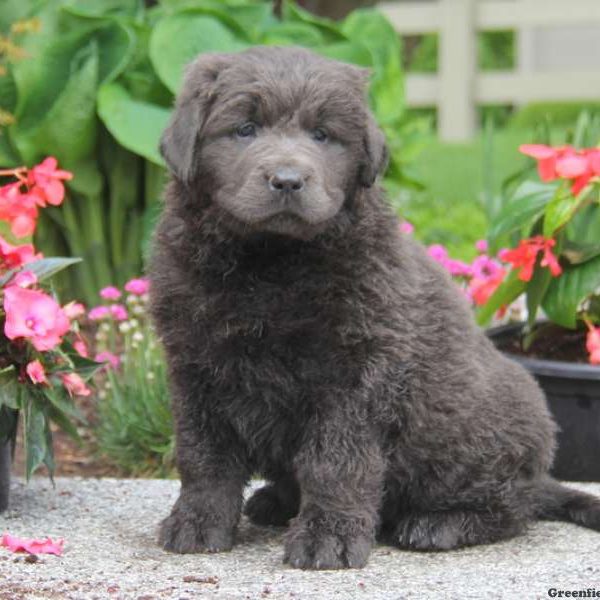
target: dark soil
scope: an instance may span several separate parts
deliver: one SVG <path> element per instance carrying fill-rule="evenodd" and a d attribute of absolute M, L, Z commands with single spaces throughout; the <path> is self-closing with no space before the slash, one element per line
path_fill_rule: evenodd
<path fill-rule="evenodd" d="M 511 336 L 507 335 L 494 340 L 497 347 L 502 351 L 531 358 L 553 360 L 577 363 L 588 363 L 589 358 L 586 349 L 586 331 L 565 329 L 552 324 L 542 324 L 537 327 L 533 334 L 533 340 L 527 348 L 525 339 L 517 332 Z"/>

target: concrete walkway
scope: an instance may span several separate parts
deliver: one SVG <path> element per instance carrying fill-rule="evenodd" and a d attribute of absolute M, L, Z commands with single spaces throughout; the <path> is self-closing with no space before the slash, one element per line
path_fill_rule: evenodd
<path fill-rule="evenodd" d="M 549 598 L 548 589 L 577 590 L 594 588 L 600 597 L 600 533 L 561 523 L 536 523 L 527 535 L 511 541 L 489 546 L 436 554 L 407 552 L 380 546 L 372 553 L 368 567 L 361 571 L 301 572 L 282 565 L 282 530 L 254 527 L 244 519 L 240 528 L 238 544 L 231 553 L 216 555 L 174 555 L 163 552 L 155 543 L 156 524 L 166 515 L 177 496 L 179 485 L 177 481 L 58 478 L 54 490 L 48 480 L 39 477 L 26 486 L 20 480 L 13 483 L 12 508 L 0 518 L 0 531 L 26 537 L 64 537 L 65 549 L 62 557 L 40 555 L 36 563 L 0 547 L 0 600 L 77 599 L 194 599 L 198 598 L 315 600 L 344 599 L 384 600 L 415 599 L 510 599 Z M 600 495 L 600 484 L 577 484 L 579 488 Z"/>

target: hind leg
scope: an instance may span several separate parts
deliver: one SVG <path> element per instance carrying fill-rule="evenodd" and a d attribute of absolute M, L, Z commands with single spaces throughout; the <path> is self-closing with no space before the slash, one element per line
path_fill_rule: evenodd
<path fill-rule="evenodd" d="M 244 513 L 254 523 L 260 525 L 266 525 L 285 526 L 294 517 L 298 514 L 300 501 L 300 492 L 297 482 L 291 477 L 278 479 L 278 480 L 259 489 L 249 498 L 244 507 Z"/>
<path fill-rule="evenodd" d="M 442 551 L 471 545 L 486 544 L 513 537 L 523 531 L 525 524 L 510 513 L 502 512 L 495 513 L 491 511 L 481 512 L 459 509 L 434 512 L 410 513 L 401 517 L 394 528 L 389 541 L 400 548 L 425 551 Z"/>

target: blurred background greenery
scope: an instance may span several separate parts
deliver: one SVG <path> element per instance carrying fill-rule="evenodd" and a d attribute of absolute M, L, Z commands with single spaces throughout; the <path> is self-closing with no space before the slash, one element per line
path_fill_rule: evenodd
<path fill-rule="evenodd" d="M 468 259 L 473 241 L 484 235 L 487 221 L 482 199 L 498 188 L 505 177 L 525 164 L 515 151 L 519 143 L 533 140 L 533 130 L 545 121 L 559 138 L 564 136 L 582 109 L 597 110 L 599 105 L 539 104 L 522 107 L 492 106 L 480 107 L 480 121 L 487 124 L 487 142 L 482 134 L 468 144 L 444 144 L 435 137 L 435 109 L 407 110 L 404 100 L 404 73 L 433 71 L 437 69 L 438 43 L 437 35 L 409 36 L 401 39 L 382 15 L 368 6 L 374 2 L 306 0 L 296 3 L 253 0 L 164 0 L 146 3 L 133 0 L 4 0 L 0 21 L 0 65 L 4 73 L 0 78 L 0 165 L 32 164 L 49 154 L 57 156 L 62 167 L 74 172 L 69 201 L 59 210 L 47 210 L 36 241 L 46 254 L 84 257 L 83 265 L 65 274 L 60 286 L 67 295 L 91 302 L 102 285 L 120 284 L 143 269 L 143 258 L 159 208 L 165 170 L 156 145 L 180 83 L 183 66 L 201 51 L 236 51 L 254 44 L 303 45 L 329 56 L 372 68 L 370 102 L 391 148 L 391 162 L 384 182 L 399 213 L 416 225 L 418 235 L 426 242 L 444 242 L 455 255 Z M 510 69 L 514 64 L 514 34 L 510 31 L 482 32 L 478 39 L 478 62 L 482 69 Z"/>

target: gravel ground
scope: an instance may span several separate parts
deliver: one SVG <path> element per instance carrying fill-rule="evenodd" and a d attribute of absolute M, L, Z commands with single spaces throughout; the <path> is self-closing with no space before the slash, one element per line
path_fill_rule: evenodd
<path fill-rule="evenodd" d="M 63 556 L 40 555 L 35 562 L 0 547 L 0 600 L 76 599 L 193 600 L 197 598 L 317 600 L 342 599 L 388 600 L 427 598 L 454 599 L 510 599 L 549 598 L 548 589 L 577 590 L 594 588 L 600 597 L 600 534 L 570 524 L 541 522 L 534 525 L 526 536 L 499 544 L 436 554 L 413 553 L 380 546 L 374 549 L 368 567 L 360 571 L 301 572 L 282 565 L 282 529 L 256 528 L 243 519 L 237 545 L 231 553 L 216 555 L 174 555 L 163 552 L 155 543 L 156 526 L 177 497 L 179 485 L 177 481 L 58 478 L 54 490 L 48 479 L 36 478 L 26 487 L 19 479 L 13 484 L 12 508 L 0 517 L 0 531 L 26 537 L 63 537 L 66 543 Z M 600 496 L 600 484 L 573 484 Z"/>

